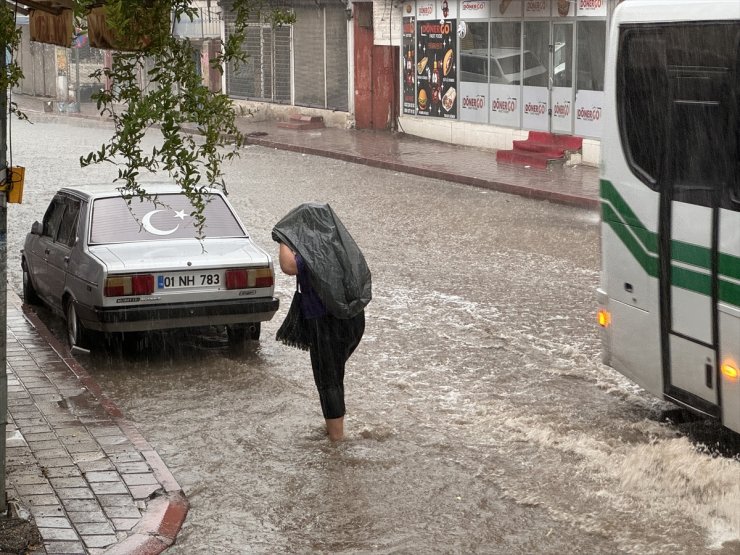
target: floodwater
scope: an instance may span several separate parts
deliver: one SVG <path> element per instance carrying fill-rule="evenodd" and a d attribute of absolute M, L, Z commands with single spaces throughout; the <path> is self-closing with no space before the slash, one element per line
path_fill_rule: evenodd
<path fill-rule="evenodd" d="M 561 553 L 740 554 L 740 446 L 737 437 L 713 423 L 694 419 L 647 394 L 601 363 L 594 305 L 599 266 L 597 213 L 316 157 L 250 146 L 226 170 L 230 198 L 258 243 L 278 255 L 270 234 L 273 223 L 303 201 L 329 201 L 362 248 L 373 273 L 373 300 L 368 307 L 365 337 L 346 368 L 347 440 L 335 445 L 326 439 L 307 354 L 274 342 L 274 335 L 287 310 L 295 282 L 280 273 L 276 289 L 283 305 L 273 321 L 263 324 L 262 339 L 244 352 L 231 351 L 222 332 L 168 334 L 130 343 L 117 352 L 96 351 L 79 359 L 160 454 L 191 502 L 191 511 L 170 553 Z M 40 219 L 55 187 L 70 182 L 112 180 L 115 168 L 78 169 L 76 159 L 110 135 L 106 127 L 44 122 L 14 125 L 15 164 L 26 165 L 27 204 L 9 209 L 9 287 L 21 291 L 17 249 L 33 219 Z"/>

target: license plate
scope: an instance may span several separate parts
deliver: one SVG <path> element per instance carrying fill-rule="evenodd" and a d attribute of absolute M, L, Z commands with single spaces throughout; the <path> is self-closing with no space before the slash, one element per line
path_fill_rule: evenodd
<path fill-rule="evenodd" d="M 223 287 L 224 279 L 222 271 L 211 271 L 209 272 L 182 272 L 157 275 L 157 290 L 194 289 L 218 289 Z"/>

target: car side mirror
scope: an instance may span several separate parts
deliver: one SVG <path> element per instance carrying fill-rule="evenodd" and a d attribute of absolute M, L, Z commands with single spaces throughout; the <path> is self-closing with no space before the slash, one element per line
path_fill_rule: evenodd
<path fill-rule="evenodd" d="M 35 221 L 32 225 L 31 230 L 31 234 L 39 235 L 39 236 L 43 234 L 43 225 L 40 221 Z"/>

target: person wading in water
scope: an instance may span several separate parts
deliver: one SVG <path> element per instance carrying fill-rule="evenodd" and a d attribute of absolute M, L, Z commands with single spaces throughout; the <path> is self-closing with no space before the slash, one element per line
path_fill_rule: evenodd
<path fill-rule="evenodd" d="M 283 218 L 273 229 L 273 239 L 279 243 L 279 264 L 284 274 L 296 276 L 301 299 L 300 304 L 314 377 L 329 438 L 335 442 L 344 437 L 345 404 L 344 399 L 344 378 L 346 362 L 359 344 L 365 329 L 365 307 L 371 299 L 371 273 L 359 248 L 339 219 L 328 204 L 307 203 L 299 206 Z"/>

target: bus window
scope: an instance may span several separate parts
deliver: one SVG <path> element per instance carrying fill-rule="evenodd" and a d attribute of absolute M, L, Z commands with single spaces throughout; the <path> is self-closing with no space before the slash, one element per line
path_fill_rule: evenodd
<path fill-rule="evenodd" d="M 651 188 L 657 189 L 658 171 L 661 163 L 666 124 L 666 112 L 663 99 L 660 98 L 660 91 L 665 90 L 665 43 L 661 34 L 653 28 L 642 30 L 626 28 L 620 38 L 618 57 L 619 68 L 617 90 L 618 115 L 626 157 L 636 175 Z"/>
<path fill-rule="evenodd" d="M 667 176 L 673 186 L 673 200 L 708 206 L 721 202 L 722 191 L 728 189 L 732 162 L 729 151 L 724 156 L 722 151 L 727 151 L 727 138 L 729 123 L 728 105 L 725 100 L 730 94 L 727 68 L 702 68 L 679 66 L 669 67 L 671 101 L 670 128 L 667 145 L 669 149 Z"/>
<path fill-rule="evenodd" d="M 737 44 L 735 55 L 735 82 L 733 88 L 735 92 L 735 121 L 736 123 L 734 136 L 735 144 L 735 151 L 734 155 L 735 163 L 735 172 L 734 170 L 735 181 L 732 190 L 732 199 L 735 209 L 740 208 L 740 122 L 737 120 L 740 120 L 740 31 L 738 31 Z"/>
<path fill-rule="evenodd" d="M 732 23 L 704 23 L 697 22 L 670 25 L 626 26 L 621 28 L 618 56 L 619 71 L 617 75 L 617 110 L 626 158 L 634 173 L 651 188 L 672 191 L 673 200 L 706 206 L 717 205 L 739 209 L 730 199 L 738 188 L 738 106 L 737 87 L 733 86 L 738 62 L 737 42 L 740 38 L 740 26 Z"/>

